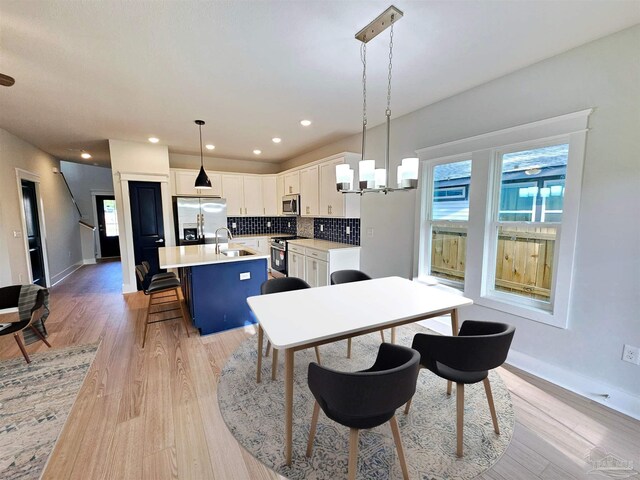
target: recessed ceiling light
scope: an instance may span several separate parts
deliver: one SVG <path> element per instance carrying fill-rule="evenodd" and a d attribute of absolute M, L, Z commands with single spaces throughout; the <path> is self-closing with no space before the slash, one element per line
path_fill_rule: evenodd
<path fill-rule="evenodd" d="M 148 138 L 149 142 L 154 143 L 154 144 L 159 142 L 159 139 L 156 137 L 150 137 Z"/>
<path fill-rule="evenodd" d="M 274 137 L 273 139 L 272 137 L 272 141 L 275 143 L 281 143 L 282 139 L 278 137 Z"/>
<path fill-rule="evenodd" d="M 311 125 L 312 122 L 309 120 L 301 120 L 300 123 L 301 125 L 306 127 L 307 126 Z"/>
<path fill-rule="evenodd" d="M 258 149 L 254 149 L 256 150 L 253 150 L 253 152 L 255 155 L 259 155 L 263 152 L 262 151 Z"/>
<path fill-rule="evenodd" d="M 81 156 L 83 159 L 89 159 L 93 157 L 89 154 L 90 153 L 85 152 L 83 152 L 82 151 Z"/>
<path fill-rule="evenodd" d="M 215 149 L 215 146 L 211 144 L 207 144 L 205 147 L 209 150 L 211 150 Z"/>

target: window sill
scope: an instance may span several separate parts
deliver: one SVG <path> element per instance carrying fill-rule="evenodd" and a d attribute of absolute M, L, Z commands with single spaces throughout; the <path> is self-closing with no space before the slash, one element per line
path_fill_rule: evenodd
<path fill-rule="evenodd" d="M 567 328 L 566 318 L 562 317 L 550 309 L 545 309 L 529 305 L 520 304 L 500 296 L 495 296 L 482 296 L 478 298 L 473 298 L 474 304 L 517 316 L 555 327 L 560 328 Z"/>

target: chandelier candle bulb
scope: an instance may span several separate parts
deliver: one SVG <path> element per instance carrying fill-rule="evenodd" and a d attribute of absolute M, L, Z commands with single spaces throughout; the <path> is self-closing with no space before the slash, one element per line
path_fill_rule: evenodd
<path fill-rule="evenodd" d="M 404 172 L 405 168 L 402 164 L 397 167 L 397 184 L 398 188 L 402 188 L 402 186 L 404 178 Z"/>
<path fill-rule="evenodd" d="M 361 189 L 373 187 L 374 179 L 375 181 L 375 160 L 363 160 L 359 162 L 359 175 L 360 187 Z"/>
<path fill-rule="evenodd" d="M 383 168 L 377 168 L 379 169 L 375 169 L 374 176 L 374 188 L 382 188 L 386 187 L 386 170 Z"/>
<path fill-rule="evenodd" d="M 338 191 L 348 191 L 352 189 L 352 187 L 354 172 L 348 164 L 340 164 L 336 166 L 336 182 Z"/>

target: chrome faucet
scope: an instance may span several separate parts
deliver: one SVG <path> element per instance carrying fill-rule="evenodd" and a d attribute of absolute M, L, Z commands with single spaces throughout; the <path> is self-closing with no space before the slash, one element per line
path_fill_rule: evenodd
<path fill-rule="evenodd" d="M 215 232 L 215 245 L 216 243 L 215 249 L 215 253 L 218 254 L 220 253 L 220 249 L 218 233 L 221 230 L 226 230 L 228 234 L 228 240 L 232 240 L 233 238 L 232 234 L 228 228 L 226 227 L 219 227 Z"/>

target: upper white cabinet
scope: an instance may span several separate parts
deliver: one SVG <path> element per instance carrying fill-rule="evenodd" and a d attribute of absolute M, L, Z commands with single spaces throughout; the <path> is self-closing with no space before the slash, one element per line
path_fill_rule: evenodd
<path fill-rule="evenodd" d="M 262 177 L 257 175 L 255 176 L 243 176 L 244 210 L 243 214 L 249 216 L 263 216 L 264 214 L 262 187 Z"/>
<path fill-rule="evenodd" d="M 360 214 L 360 195 L 352 194 L 344 194 L 338 191 L 336 185 L 336 180 L 335 169 L 337 164 L 350 163 L 346 160 L 353 160 L 354 164 L 356 159 L 348 159 L 344 157 L 341 157 L 319 164 L 319 174 L 320 178 L 319 185 L 319 216 L 355 218 L 359 218 Z"/>
<path fill-rule="evenodd" d="M 285 175 L 284 174 L 280 175 L 277 175 L 276 182 L 276 192 L 277 212 L 278 216 L 283 214 L 282 209 L 282 203 L 281 199 L 285 194 L 285 179 L 284 181 Z"/>
<path fill-rule="evenodd" d="M 313 166 L 300 170 L 300 200 L 301 210 L 300 212 L 302 216 L 318 216 L 319 186 L 318 165 Z"/>
<path fill-rule="evenodd" d="M 222 175 L 222 197 L 226 199 L 227 203 L 227 216 L 238 216 L 245 215 L 244 195 L 243 184 L 243 177 L 240 175 L 233 175 Z"/>
<path fill-rule="evenodd" d="M 301 189 L 300 180 L 300 171 L 295 171 L 284 174 L 284 195 L 293 194 L 300 194 L 300 187 Z"/>
<path fill-rule="evenodd" d="M 277 179 L 275 175 L 268 175 L 266 176 L 262 176 L 262 201 L 263 211 L 262 215 L 269 216 L 275 216 L 279 214 L 278 210 L 279 198 L 277 190 Z"/>
<path fill-rule="evenodd" d="M 199 189 L 195 188 L 195 181 L 198 174 L 198 170 L 177 170 L 172 171 L 172 177 L 173 183 L 172 194 L 179 196 L 183 195 L 190 196 L 212 196 L 221 197 L 222 193 L 221 174 L 208 173 L 208 176 L 212 184 L 212 189 Z"/>

